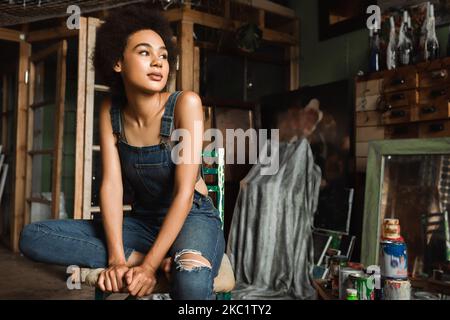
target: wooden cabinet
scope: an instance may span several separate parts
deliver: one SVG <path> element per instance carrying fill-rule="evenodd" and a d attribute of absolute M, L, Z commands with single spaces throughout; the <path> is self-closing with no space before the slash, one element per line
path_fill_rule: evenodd
<path fill-rule="evenodd" d="M 412 66 L 402 67 L 395 70 L 384 71 L 356 78 L 355 85 L 355 149 L 356 167 L 358 172 L 365 172 L 367 163 L 368 147 L 370 141 L 390 139 L 426 138 L 445 137 L 450 136 L 450 57 L 426 63 L 422 63 Z"/>

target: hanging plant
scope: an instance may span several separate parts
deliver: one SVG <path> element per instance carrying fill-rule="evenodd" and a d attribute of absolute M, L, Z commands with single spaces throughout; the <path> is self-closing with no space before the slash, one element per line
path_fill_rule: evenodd
<path fill-rule="evenodd" d="M 252 23 L 248 23 L 243 25 L 237 29 L 236 34 L 236 41 L 237 47 L 244 51 L 249 52 L 253 52 L 260 47 L 262 36 L 262 31 L 257 25 Z"/>

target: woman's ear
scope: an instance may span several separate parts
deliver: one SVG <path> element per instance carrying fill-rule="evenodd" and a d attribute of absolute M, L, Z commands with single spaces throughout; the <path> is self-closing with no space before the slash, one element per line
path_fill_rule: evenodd
<path fill-rule="evenodd" d="M 114 66 L 113 68 L 115 72 L 121 73 L 120 72 L 122 71 L 121 62 L 119 59 Z"/>

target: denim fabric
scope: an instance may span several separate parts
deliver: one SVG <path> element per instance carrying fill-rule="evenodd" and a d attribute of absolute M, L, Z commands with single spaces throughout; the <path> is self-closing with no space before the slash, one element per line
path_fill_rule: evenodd
<path fill-rule="evenodd" d="M 173 125 L 166 121 L 172 121 L 175 104 L 180 92 L 171 93 L 166 105 L 161 127 L 161 143 L 157 145 L 138 147 L 130 145 L 123 139 L 120 117 L 120 107 L 113 102 L 111 109 L 111 115 L 113 130 L 118 137 L 117 145 L 120 159 L 124 183 L 128 183 L 134 193 L 131 213 L 124 216 L 123 229 L 124 254 L 127 259 L 134 250 L 146 254 L 152 245 L 158 233 L 164 218 L 171 204 L 174 185 L 175 164 L 171 160 L 172 146 L 168 141 Z M 225 248 L 225 243 L 219 211 L 215 207 L 211 198 L 195 190 L 193 204 L 180 232 L 168 253 L 174 260 L 172 271 L 171 298 L 176 299 L 210 299 L 214 297 L 213 282 L 218 272 Z M 28 225 L 23 229 L 20 239 L 20 250 L 28 257 L 36 261 L 62 265 L 75 265 L 94 268 L 107 266 L 108 257 L 101 217 L 91 220 L 55 220 L 36 222 Z M 211 263 L 212 268 L 203 266 L 190 269 L 184 268 L 178 258 L 183 253 L 199 253 Z"/>

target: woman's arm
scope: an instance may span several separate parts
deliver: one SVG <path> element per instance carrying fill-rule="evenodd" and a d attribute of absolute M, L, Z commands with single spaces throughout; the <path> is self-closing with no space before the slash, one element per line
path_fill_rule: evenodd
<path fill-rule="evenodd" d="M 164 258 L 178 235 L 192 207 L 195 185 L 199 168 L 201 157 L 203 138 L 203 111 L 201 99 L 195 92 L 185 91 L 179 96 L 175 110 L 175 128 L 184 129 L 186 133 L 189 132 L 191 139 L 184 141 L 184 147 L 179 155 L 185 158 L 184 163 L 177 164 L 175 171 L 174 191 L 173 200 L 153 245 L 147 254 L 140 268 L 130 270 L 127 275 L 128 287 L 131 293 L 141 295 L 148 294 L 152 289 L 154 281 L 152 279 L 148 280 L 148 274 L 152 278 Z"/>
<path fill-rule="evenodd" d="M 123 189 L 120 162 L 111 123 L 110 111 L 111 103 L 109 99 L 105 99 L 101 105 L 99 121 L 100 127 L 100 143 L 102 167 L 102 180 L 100 188 L 100 204 L 108 251 L 108 259 L 109 265 L 120 265 L 126 263 L 124 252 L 122 237 L 123 215 Z"/>

